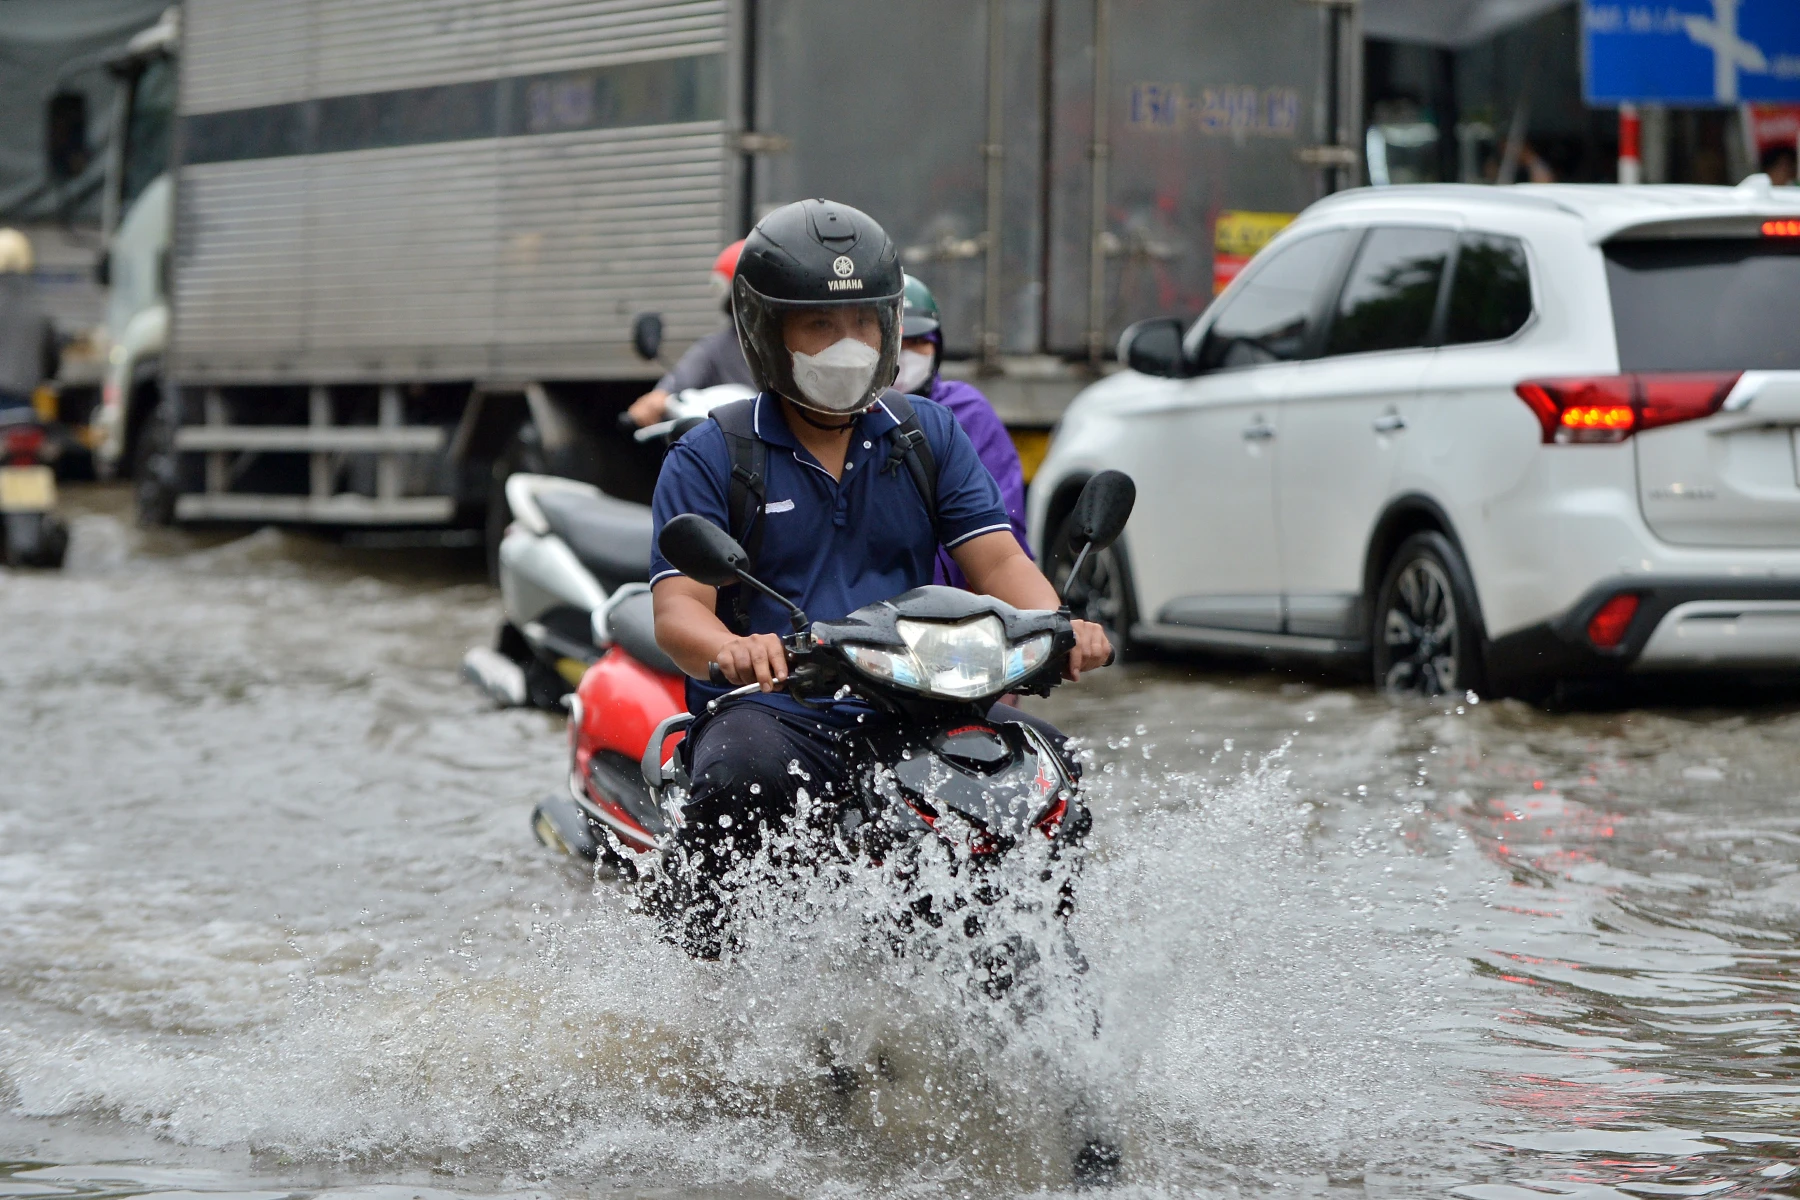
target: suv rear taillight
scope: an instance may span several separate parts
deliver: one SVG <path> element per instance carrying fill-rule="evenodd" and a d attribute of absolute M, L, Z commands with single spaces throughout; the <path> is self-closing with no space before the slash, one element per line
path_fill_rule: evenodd
<path fill-rule="evenodd" d="M 1718 412 L 1743 372 L 1706 372 L 1702 373 L 1647 373 L 1533 380 L 1518 384 L 1515 390 L 1536 415 L 1542 428 L 1544 443 L 1618 443 L 1638 431 L 1706 417 Z"/>
<path fill-rule="evenodd" d="M 1596 648 L 1614 650 L 1624 641 L 1641 601 L 1641 597 L 1634 593 L 1621 593 L 1613 596 L 1604 603 L 1590 620 L 1587 627 L 1588 638 Z"/>

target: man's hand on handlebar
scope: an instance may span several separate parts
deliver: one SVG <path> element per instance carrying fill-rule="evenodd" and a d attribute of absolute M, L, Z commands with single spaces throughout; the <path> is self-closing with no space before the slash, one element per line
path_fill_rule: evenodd
<path fill-rule="evenodd" d="M 654 389 L 633 401 L 626 413 L 640 429 L 663 421 L 670 394 L 659 389 Z"/>
<path fill-rule="evenodd" d="M 1095 669 L 1109 664 L 1113 655 L 1113 648 L 1102 625 L 1076 618 L 1071 624 L 1077 640 L 1076 645 L 1070 652 L 1064 670 L 1064 677 L 1071 681 L 1078 681 L 1083 671 Z"/>
<path fill-rule="evenodd" d="M 788 676 L 788 661 L 786 649 L 778 635 L 764 633 L 731 638 L 714 651 L 713 659 L 728 682 L 736 686 L 759 684 L 762 692 L 768 693 L 785 686 Z"/>

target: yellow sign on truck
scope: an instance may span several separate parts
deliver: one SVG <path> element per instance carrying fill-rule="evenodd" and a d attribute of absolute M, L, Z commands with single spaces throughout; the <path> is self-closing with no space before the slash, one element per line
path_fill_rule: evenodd
<path fill-rule="evenodd" d="M 1218 296 L 1258 252 L 1298 215 L 1290 213 L 1225 210 L 1220 213 L 1215 224 L 1214 245 L 1213 293 Z"/>

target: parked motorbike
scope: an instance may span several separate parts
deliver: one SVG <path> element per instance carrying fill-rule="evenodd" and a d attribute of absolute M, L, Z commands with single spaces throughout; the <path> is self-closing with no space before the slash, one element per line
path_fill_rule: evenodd
<path fill-rule="evenodd" d="M 846 846 L 877 860 L 924 836 L 966 836 L 975 855 L 997 855 L 1032 833 L 1067 842 L 1081 837 L 1092 822 L 1080 802 L 1075 769 L 1043 734 L 1026 723 L 989 720 L 990 707 L 1006 693 L 1046 694 L 1057 685 L 1075 640 L 1069 611 L 1027 611 L 958 589 L 926 586 L 857 610 L 839 621 L 810 623 L 803 611 L 743 570 L 748 556 L 728 534 L 696 515 L 671 519 L 659 540 L 664 557 L 690 577 L 716 587 L 738 581 L 786 604 L 794 630 L 784 641 L 790 657 L 789 692 L 804 703 L 824 704 L 852 695 L 900 719 L 875 723 L 872 733 L 852 739 L 858 789 L 833 817 Z M 600 857 L 635 874 L 635 859 L 666 850 L 689 780 L 671 745 L 696 719 L 682 705 L 679 672 L 655 644 L 647 595 L 633 594 L 609 608 L 606 625 L 615 645 L 584 677 L 571 705 L 568 795 L 546 798 L 533 812 L 533 828 L 544 844 L 589 858 Z M 1075 581 L 1091 553 L 1116 541 L 1134 504 L 1135 487 L 1122 472 L 1104 472 L 1088 483 L 1071 518 Z M 712 701 L 708 709 L 757 690 L 749 684 Z"/>
<path fill-rule="evenodd" d="M 58 568 L 63 564 L 68 542 L 68 528 L 56 512 L 57 492 L 53 467 L 48 462 L 47 430 L 32 408 L 18 407 L 0 411 L 0 519 L 5 565 Z"/>
<path fill-rule="evenodd" d="M 647 580 L 652 528 L 649 507 L 608 496 L 590 483 L 552 476 L 516 472 L 505 481 L 505 495 L 513 518 L 499 546 L 499 575 L 505 616 L 493 648 L 474 647 L 464 656 L 463 674 L 498 705 L 559 709 L 586 672 L 613 644 L 601 611 L 611 597 Z M 670 398 L 665 421 L 634 432 L 639 442 L 674 441 L 719 405 L 754 394 L 738 384 L 710 388 L 686 390 Z"/>

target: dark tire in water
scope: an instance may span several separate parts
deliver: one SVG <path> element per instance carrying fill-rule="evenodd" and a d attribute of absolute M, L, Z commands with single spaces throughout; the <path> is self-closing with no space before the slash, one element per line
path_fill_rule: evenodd
<path fill-rule="evenodd" d="M 145 418 L 134 450 L 132 468 L 135 513 L 138 524 L 145 527 L 160 527 L 174 525 L 177 501 L 182 489 L 180 458 L 174 443 L 179 420 L 174 404 L 163 398 Z"/>
<path fill-rule="evenodd" d="M 1389 693 L 1433 697 L 1486 690 L 1482 648 L 1484 636 L 1470 571 L 1458 548 L 1444 535 L 1434 531 L 1414 534 L 1404 541 L 1391 559 L 1376 597 L 1371 632 L 1373 678 L 1376 686 Z"/>
<path fill-rule="evenodd" d="M 1120 544 L 1090 553 L 1082 568 L 1082 577 L 1072 592 L 1065 592 L 1076 552 L 1068 547 L 1073 518 L 1067 518 L 1058 528 L 1049 546 L 1046 574 L 1059 593 L 1065 594 L 1073 616 L 1100 624 L 1106 629 L 1119 662 L 1134 656 L 1129 632 L 1136 613 L 1128 562 Z"/>
<path fill-rule="evenodd" d="M 6 512 L 0 538 L 4 545 L 4 563 L 11 567 L 59 568 L 63 564 L 68 542 L 68 528 L 53 512 Z"/>
<path fill-rule="evenodd" d="M 544 473 L 546 461 L 536 426 L 528 422 L 520 427 L 508 441 L 493 465 L 486 509 L 484 538 L 490 581 L 497 585 L 499 581 L 499 545 L 513 517 L 505 495 L 505 481 L 517 472 Z"/>

